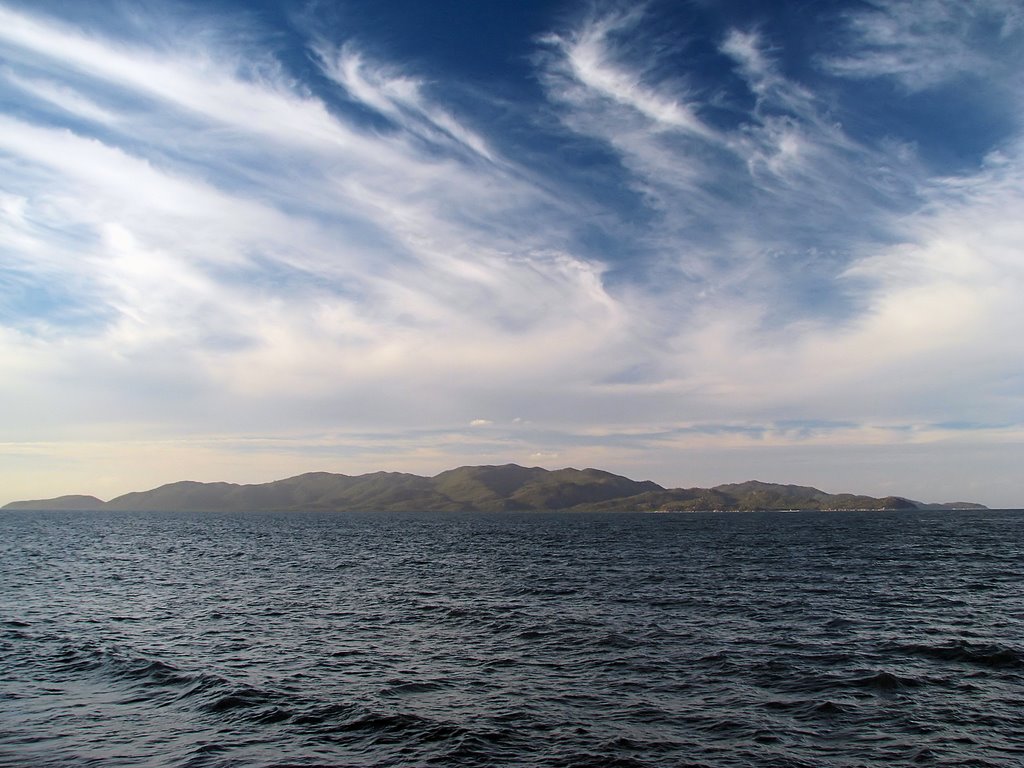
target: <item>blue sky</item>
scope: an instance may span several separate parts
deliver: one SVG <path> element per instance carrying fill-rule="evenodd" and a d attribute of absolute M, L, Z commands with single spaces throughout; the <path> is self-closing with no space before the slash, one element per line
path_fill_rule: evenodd
<path fill-rule="evenodd" d="M 11 499 L 84 491 L 106 497 L 179 479 L 261 482 L 309 470 L 434 472 L 469 462 L 598 467 L 673 486 L 706 485 L 752 478 L 931 500 L 973 499 L 994 505 L 1024 504 L 1024 303 L 1024 12 L 1017 0 L 888 2 L 368 2 L 0 2 L 0 486 Z"/>

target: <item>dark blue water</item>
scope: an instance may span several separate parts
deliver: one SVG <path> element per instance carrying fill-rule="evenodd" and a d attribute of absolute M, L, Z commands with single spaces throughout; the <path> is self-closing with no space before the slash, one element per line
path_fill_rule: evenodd
<path fill-rule="evenodd" d="M 671 515 L 236 515 L 0 512 L 0 765 L 9 766 L 484 766 L 1012 766 L 1024 764 L 1024 513 L 782 513 Z"/>

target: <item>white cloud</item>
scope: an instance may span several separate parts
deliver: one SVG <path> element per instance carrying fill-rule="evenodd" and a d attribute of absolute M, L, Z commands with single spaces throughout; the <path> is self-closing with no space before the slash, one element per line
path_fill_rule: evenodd
<path fill-rule="evenodd" d="M 780 75 L 759 33 L 732 30 L 721 45 L 754 97 L 754 105 L 738 129 L 718 128 L 710 139 L 636 122 L 634 104 L 607 98 L 609 87 L 571 65 L 572 47 L 562 43 L 563 61 L 549 64 L 547 85 L 569 129 L 607 141 L 630 171 L 632 183 L 656 205 L 658 234 L 647 241 L 678 268 L 657 273 L 663 281 L 646 297 L 654 314 L 676 324 L 674 330 L 656 323 L 648 329 L 659 342 L 644 375 L 601 384 L 610 399 L 634 398 L 630 413 L 641 423 L 665 407 L 714 419 L 819 418 L 824 414 L 856 422 L 941 421 L 944 417 L 1019 424 L 1024 418 L 1017 401 L 1004 397 L 995 381 L 1020 380 L 1016 336 L 1008 329 L 1024 320 L 1011 298 L 1019 286 L 1019 267 L 1009 261 L 1024 239 L 1013 211 L 1021 209 L 1019 152 L 1006 150 L 998 166 L 954 179 L 931 179 L 905 146 L 887 142 L 868 145 L 852 139 L 813 91 Z M 614 15 L 563 38 L 605 47 L 611 30 L 628 28 Z M 644 85 L 651 98 L 670 103 L 673 83 Z M 617 61 L 615 67 L 636 73 L 653 68 L 642 56 L 638 62 Z M 825 260 L 818 282 L 796 266 Z M 607 47 L 590 58 L 607 64 L 611 55 Z M 616 82 L 639 83 L 639 74 L 624 74 Z M 820 303 L 806 302 L 811 287 Z"/>
<path fill-rule="evenodd" d="M 82 95 L 71 88 L 49 80 L 20 77 L 8 71 L 3 73 L 4 78 L 17 88 L 42 101 L 47 102 L 72 115 L 102 124 L 114 124 L 117 120 L 116 114 Z"/>
<path fill-rule="evenodd" d="M 311 420 L 318 408 L 340 419 L 459 419 L 451 397 L 498 378 L 512 387 L 525 380 L 580 382 L 601 366 L 601 350 L 624 343 L 626 319 L 602 283 L 603 266 L 557 247 L 564 229 L 561 203 L 498 163 L 478 161 L 491 154 L 476 136 L 424 96 L 418 80 L 369 66 L 347 51 L 339 61 L 355 94 L 399 118 L 388 136 L 358 129 L 309 94 L 293 93 L 285 79 L 253 79 L 240 72 L 237 53 L 108 43 L 30 16 L 3 10 L 0 40 L 17 52 L 14 63 L 47 72 L 52 89 L 24 88 L 29 97 L 93 103 L 92 95 L 141 94 L 158 101 L 146 111 L 108 108 L 116 131 L 95 133 L 0 116 L 0 147 L 6 155 L 5 221 L 13 266 L 40 285 L 53 280 L 97 318 L 92 326 L 36 324 L 31 335 L 11 335 L 12 355 L 26 361 L 39 358 L 78 377 L 79 385 L 59 410 L 69 422 L 107 421 L 141 398 L 154 409 L 170 391 L 187 392 L 197 411 L 184 402 L 173 418 L 200 421 L 209 417 L 204 399 L 231 404 L 213 409 L 225 420 L 264 419 L 270 398 L 282 403 L 271 412 Z M 27 406 L 7 427 L 21 432 L 44 406 L 27 387 L 11 394 Z M 167 379 L 148 397 L 137 390 L 146 369 Z M 434 396 L 395 407 L 429 384 Z M 473 151 L 446 155 L 453 146 Z"/>
<path fill-rule="evenodd" d="M 547 60 L 544 83 L 566 126 L 573 132 L 605 142 L 625 166 L 628 181 L 650 213 L 650 223 L 632 233 L 642 247 L 649 273 L 652 285 L 641 301 L 654 302 L 655 315 L 687 328 L 704 312 L 717 312 L 741 302 L 768 322 L 844 312 L 843 298 L 831 283 L 865 239 L 884 240 L 896 215 L 913 207 L 921 173 L 912 153 L 891 142 L 868 147 L 851 139 L 829 112 L 831 107 L 803 85 L 782 76 L 759 33 L 730 30 L 719 46 L 754 99 L 735 125 L 716 127 L 702 121 L 700 130 L 657 117 L 655 111 L 640 109 L 631 94 L 641 93 L 643 103 L 680 104 L 678 79 L 642 82 L 641 72 L 656 71 L 657 57 L 639 44 L 621 44 L 618 57 L 611 39 L 635 34 L 636 17 L 611 15 L 586 21 L 576 32 L 554 38 L 555 56 Z M 812 303 L 804 301 L 805 284 L 813 278 L 825 283 L 839 301 Z M 697 114 L 713 106 L 692 96 L 686 101 L 688 113 Z M 579 66 L 577 46 L 585 44 L 587 66 Z M 655 323 L 653 333 L 663 336 L 669 329 Z M 817 275 L 798 269 L 798 264 L 808 265 Z M 593 74 L 597 69 L 607 74 L 606 80 Z"/>
<path fill-rule="evenodd" d="M 495 159 L 485 139 L 463 125 L 448 112 L 430 103 L 423 95 L 423 81 L 369 62 L 349 44 L 335 50 L 322 43 L 318 52 L 325 74 L 346 91 L 350 97 L 397 122 L 403 128 L 428 140 L 467 149 L 488 160 Z"/>
<path fill-rule="evenodd" d="M 762 43 L 760 35 L 755 32 L 747 32 L 736 29 L 730 29 L 721 45 L 721 50 L 736 61 L 744 75 L 751 84 L 754 91 L 760 93 L 765 91 L 767 86 L 774 78 L 773 68 L 762 51 Z"/>
<path fill-rule="evenodd" d="M 609 14 L 547 39 L 541 79 L 566 131 L 559 141 L 600 142 L 619 164 L 601 183 L 628 185 L 639 220 L 629 223 L 545 170 L 523 168 L 482 128 L 444 104 L 436 83 L 348 47 L 317 41 L 319 62 L 338 93 L 387 120 L 370 131 L 330 100 L 295 84 L 264 52 L 233 39 L 115 43 L 33 15 L 0 8 L 3 81 L 31 108 L 0 117 L 0 277 L 16 287 L 0 302 L 1 436 L 20 473 L 44 460 L 69 470 L 67 491 L 84 490 L 90 450 L 103 454 L 103 488 L 119 491 L 180 476 L 253 481 L 308 469 L 437 471 L 459 463 L 539 460 L 602 466 L 640 476 L 660 461 L 659 480 L 671 484 L 666 455 L 752 457 L 760 446 L 812 458 L 815 450 L 874 448 L 898 451 L 941 445 L 1020 444 L 1024 350 L 1019 343 L 1024 153 L 1015 138 L 983 168 L 952 178 L 930 178 L 905 144 L 856 142 L 811 87 L 784 76 L 762 31 L 724 32 L 718 52 L 751 98 L 728 125 L 711 119 L 711 99 L 683 77 L 666 78 L 642 43 L 643 17 Z M 583 249 L 575 236 L 596 211 L 611 246 Z M 130 487 L 115 477 L 118 464 L 138 470 Z M 854 75 L 852 58 L 832 70 Z"/>
<path fill-rule="evenodd" d="M 919 0 L 911 4 L 894 0 L 879 0 L 872 9 L 852 12 L 847 16 L 851 45 L 848 51 L 822 58 L 824 65 L 836 74 L 856 78 L 893 77 L 911 91 L 925 89 L 965 75 L 989 77 L 1001 74 L 998 60 L 992 56 L 988 46 L 1019 46 L 1023 28 L 1020 4 L 1014 0 Z M 994 39 L 986 30 L 995 23 L 1001 31 Z"/>
<path fill-rule="evenodd" d="M 645 85 L 641 74 L 616 62 L 610 38 L 615 33 L 627 30 L 638 21 L 638 13 L 601 16 L 583 25 L 573 34 L 566 38 L 554 35 L 545 38 L 545 42 L 558 48 L 563 55 L 568 74 L 589 92 L 635 111 L 649 120 L 655 128 L 679 130 L 707 138 L 711 136 L 711 132 L 703 123 L 683 93 L 672 97 Z"/>

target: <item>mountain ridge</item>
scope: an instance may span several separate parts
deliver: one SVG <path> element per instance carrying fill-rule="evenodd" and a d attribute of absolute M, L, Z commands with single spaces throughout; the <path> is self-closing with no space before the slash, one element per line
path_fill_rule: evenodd
<path fill-rule="evenodd" d="M 429 477 L 407 473 L 379 471 L 355 476 L 316 471 L 265 483 L 254 484 L 184 481 L 165 484 L 146 491 L 132 491 L 105 502 L 93 496 L 71 495 L 48 499 L 16 501 L 1 507 L 6 510 L 73 510 L 237 512 L 256 511 L 500 512 L 505 511 L 680 511 L 719 510 L 730 511 L 803 509 L 846 510 L 985 509 L 983 505 L 966 502 L 926 504 L 895 496 L 875 497 L 847 493 L 831 494 L 812 487 L 771 483 L 755 480 L 705 488 L 667 489 L 651 481 L 639 481 L 594 468 L 553 470 L 509 464 L 457 467 Z"/>

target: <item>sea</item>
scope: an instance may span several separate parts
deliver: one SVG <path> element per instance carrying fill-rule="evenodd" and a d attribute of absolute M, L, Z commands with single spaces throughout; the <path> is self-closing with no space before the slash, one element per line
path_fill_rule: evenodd
<path fill-rule="evenodd" d="M 685 767 L 1024 766 L 1024 511 L 593 514 L 545 513 L 496 514 L 0 512 L 0 765 L 33 768 L 324 768 L 342 766 L 676 766 Z"/>

